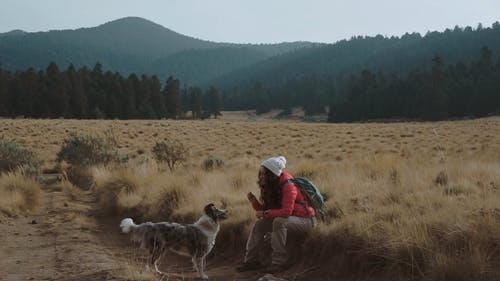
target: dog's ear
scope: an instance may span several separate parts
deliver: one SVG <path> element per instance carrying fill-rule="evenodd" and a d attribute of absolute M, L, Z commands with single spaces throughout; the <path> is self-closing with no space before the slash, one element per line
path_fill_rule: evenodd
<path fill-rule="evenodd" d="M 204 209 L 203 207 L 203 211 L 206 212 L 204 213 L 210 216 L 210 214 L 214 212 L 215 207 L 214 203 L 210 203 L 206 205 Z"/>
<path fill-rule="evenodd" d="M 204 212 L 207 216 L 211 217 L 215 222 L 216 220 L 216 214 L 215 210 L 216 208 L 214 204 L 214 203 L 210 202 L 212 203 L 207 204 L 204 208 Z"/>
<path fill-rule="evenodd" d="M 205 206 L 204 209 L 206 211 L 210 210 L 208 209 L 213 209 L 215 208 L 215 204 L 212 202 L 211 202 Z"/>

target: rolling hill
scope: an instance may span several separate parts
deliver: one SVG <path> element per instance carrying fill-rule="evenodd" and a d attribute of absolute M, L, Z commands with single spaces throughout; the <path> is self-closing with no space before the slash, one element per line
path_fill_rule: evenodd
<path fill-rule="evenodd" d="M 458 62 L 467 63 L 478 58 L 481 47 L 486 46 L 491 49 L 495 57 L 500 53 L 500 24 L 496 23 L 491 27 L 472 29 L 472 27 L 448 29 L 443 32 L 429 32 L 423 36 L 417 33 L 407 34 L 400 37 L 384 37 L 379 35 L 374 37 L 354 37 L 331 44 L 314 45 L 310 48 L 304 48 L 278 56 L 272 57 L 249 66 L 241 68 L 210 81 L 212 85 L 222 88 L 230 89 L 236 87 L 250 88 L 257 81 L 269 87 L 278 86 L 291 79 L 300 79 L 307 76 L 334 76 L 355 74 L 367 69 L 373 72 L 381 72 L 404 74 L 416 69 L 428 69 L 434 56 L 439 55 L 445 64 L 454 64 Z"/>
<path fill-rule="evenodd" d="M 63 69 L 72 63 L 77 67 L 85 66 L 92 67 L 99 61 L 105 70 L 115 71 L 126 75 L 133 73 L 160 74 L 160 78 L 164 79 L 170 75 L 193 83 L 197 83 L 236 69 L 288 51 L 310 46 L 312 43 L 304 42 L 260 45 L 244 44 L 219 43 L 196 39 L 175 32 L 153 22 L 137 17 L 128 17 L 106 23 L 96 27 L 79 29 L 29 33 L 18 30 L 0 34 L 0 66 L 5 69 L 12 70 L 20 70 L 32 67 L 36 69 L 45 69 L 50 61 L 54 61 Z M 215 59 L 211 56 L 221 57 L 224 53 L 223 60 Z"/>

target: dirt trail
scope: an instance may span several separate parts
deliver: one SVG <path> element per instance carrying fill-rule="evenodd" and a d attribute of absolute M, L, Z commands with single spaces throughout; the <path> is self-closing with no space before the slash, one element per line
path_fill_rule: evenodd
<path fill-rule="evenodd" d="M 144 251 L 132 245 L 126 236 L 119 232 L 119 218 L 114 218 L 98 216 L 97 205 L 91 191 L 84 192 L 74 200 L 62 189 L 57 175 L 46 175 L 43 190 L 43 203 L 39 210 L 29 215 L 15 218 L 0 218 L 0 281 L 36 280 L 160 280 L 150 272 L 144 272 L 145 264 Z M 238 273 L 234 270 L 237 260 L 218 262 L 207 259 L 207 273 L 211 280 L 256 280 L 264 275 L 259 273 Z M 162 280 L 196 280 L 196 274 L 192 271 L 189 259 L 171 255 L 162 262 L 161 270 L 170 274 Z"/>
<path fill-rule="evenodd" d="M 119 280 L 114 273 L 119 269 L 119 265 L 110 249 L 102 248 L 96 241 L 96 234 L 100 232 L 93 219 L 93 203 L 90 194 L 84 193 L 82 197 L 77 200 L 71 200 L 62 190 L 57 180 L 58 175 L 46 175 L 43 193 L 42 206 L 39 211 L 24 217 L 3 219 L 0 225 L 0 280 L 12 281 L 17 280 Z"/>

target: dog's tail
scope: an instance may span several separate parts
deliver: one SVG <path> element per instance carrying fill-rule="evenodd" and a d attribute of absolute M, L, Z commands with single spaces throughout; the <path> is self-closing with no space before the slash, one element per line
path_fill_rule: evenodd
<path fill-rule="evenodd" d="M 122 230 L 123 233 L 128 233 L 132 230 L 130 229 L 136 226 L 136 225 L 131 218 L 126 218 L 122 220 L 120 226 Z"/>

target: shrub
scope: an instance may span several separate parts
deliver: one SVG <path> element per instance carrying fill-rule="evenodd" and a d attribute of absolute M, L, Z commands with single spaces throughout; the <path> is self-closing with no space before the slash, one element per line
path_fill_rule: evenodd
<path fill-rule="evenodd" d="M 59 185 L 62 191 L 72 200 L 77 200 L 82 198 L 82 196 L 84 196 L 80 189 L 74 185 L 69 181 L 65 180 L 62 180 Z"/>
<path fill-rule="evenodd" d="M 185 162 L 187 157 L 187 149 L 183 144 L 178 141 L 174 140 L 168 140 L 162 142 L 156 143 L 154 147 L 152 148 L 152 152 L 155 158 L 158 163 L 166 163 L 170 170 L 174 170 L 177 165 Z"/>
<path fill-rule="evenodd" d="M 286 108 L 275 117 L 277 119 L 282 119 L 288 117 L 290 117 L 292 114 L 292 109 L 289 107 Z"/>
<path fill-rule="evenodd" d="M 0 140 L 0 172 L 10 172 L 14 171 L 18 169 L 22 169 L 25 174 L 38 174 L 40 166 L 40 162 L 37 158 L 33 152 L 23 147 L 15 141 Z"/>
<path fill-rule="evenodd" d="M 210 171 L 214 169 L 215 168 L 219 168 L 225 165 L 225 163 L 223 159 L 217 156 L 211 156 L 209 157 L 203 161 L 203 169 L 207 171 Z"/>
<path fill-rule="evenodd" d="M 66 169 L 65 170 L 65 176 L 68 181 L 72 184 L 84 190 L 88 190 L 92 188 L 95 184 L 95 183 L 92 172 L 90 171 L 89 167 L 76 165 L 78 166 L 71 166 Z"/>
<path fill-rule="evenodd" d="M 443 171 L 441 171 L 437 176 L 434 181 L 434 184 L 437 185 L 446 186 L 448 183 L 448 178 L 447 174 Z"/>
<path fill-rule="evenodd" d="M 40 184 L 30 177 L 26 177 L 24 173 L 20 171 L 16 171 L 14 172 L 10 172 L 0 175 L 0 210 L 8 215 L 14 215 L 16 214 L 34 210 L 39 206 L 42 198 Z"/>
<path fill-rule="evenodd" d="M 130 195 L 134 193 L 139 189 L 139 184 L 138 179 L 134 174 L 126 175 L 122 173 L 118 173 L 110 178 L 100 186 L 97 190 L 98 200 L 103 210 L 107 212 L 114 213 L 118 213 L 125 210 L 129 208 L 136 207 L 140 202 L 140 200 L 136 202 L 127 202 L 127 195 Z"/>
<path fill-rule="evenodd" d="M 99 164 L 108 164 L 114 162 L 125 162 L 129 159 L 125 156 L 120 156 L 115 148 L 117 142 L 108 137 L 88 136 L 79 136 L 75 135 L 67 139 L 65 139 L 61 149 L 57 154 L 57 162 L 65 161 L 70 164 L 73 165 L 89 166 Z"/>

